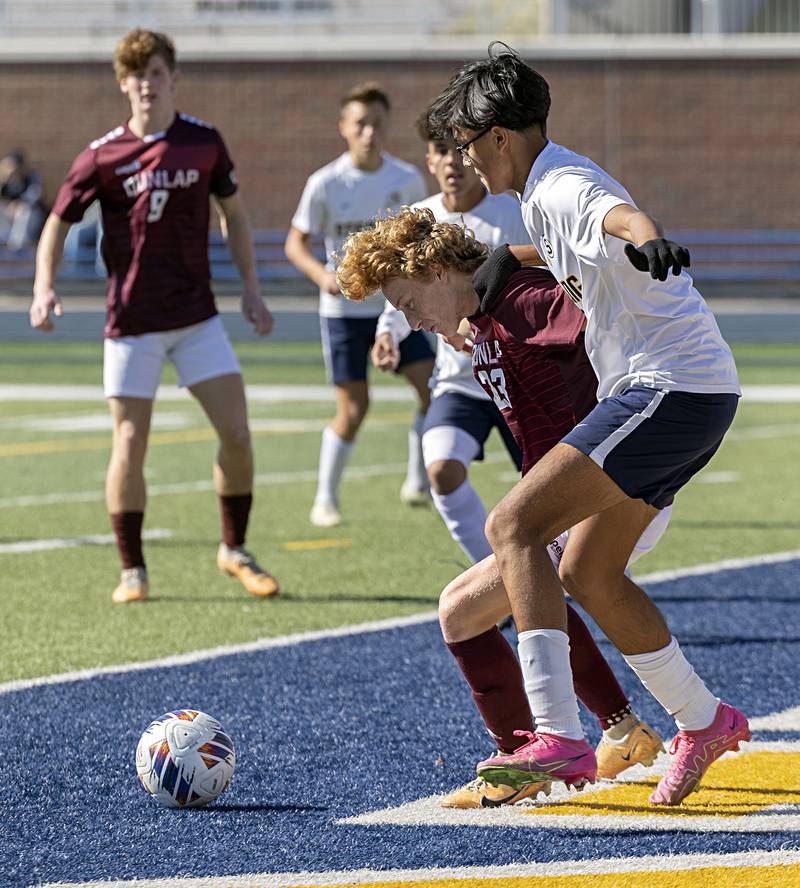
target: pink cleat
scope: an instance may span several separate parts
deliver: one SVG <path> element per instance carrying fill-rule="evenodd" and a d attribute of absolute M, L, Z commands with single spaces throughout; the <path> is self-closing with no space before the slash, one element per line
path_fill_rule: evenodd
<path fill-rule="evenodd" d="M 527 736 L 529 741 L 512 753 L 495 755 L 477 765 L 478 776 L 488 783 L 496 786 L 502 784 L 518 790 L 529 784 L 557 780 L 580 789 L 588 782 L 595 783 L 597 766 L 594 750 L 584 739 L 576 740 L 545 733 L 531 733 L 527 731 L 515 731 L 515 736 Z"/>
<path fill-rule="evenodd" d="M 668 771 L 651 795 L 649 800 L 656 805 L 677 805 L 697 787 L 710 765 L 728 751 L 738 750 L 740 741 L 750 741 L 751 735 L 746 717 L 732 706 L 720 702 L 713 722 L 707 728 L 695 731 L 679 731 L 670 744 L 669 751 L 673 758 Z"/>

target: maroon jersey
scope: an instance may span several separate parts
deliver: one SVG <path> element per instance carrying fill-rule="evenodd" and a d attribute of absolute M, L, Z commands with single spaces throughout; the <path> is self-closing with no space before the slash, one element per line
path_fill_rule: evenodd
<path fill-rule="evenodd" d="M 474 334 L 473 371 L 476 378 L 501 411 L 523 454 L 523 475 L 596 405 L 597 380 L 585 352 L 582 329 L 585 318 L 549 272 L 540 268 L 523 268 L 513 274 L 488 314 L 479 313 L 470 318 Z"/>
<path fill-rule="evenodd" d="M 91 143 L 75 160 L 57 196 L 53 212 L 66 222 L 77 223 L 94 200 L 100 200 L 103 223 L 103 255 L 109 274 L 105 336 L 114 337 L 175 329 L 204 321 L 216 314 L 208 258 L 209 196 L 228 197 L 237 190 L 233 166 L 220 134 L 211 125 L 179 113 L 168 130 L 139 138 L 124 124 Z"/>

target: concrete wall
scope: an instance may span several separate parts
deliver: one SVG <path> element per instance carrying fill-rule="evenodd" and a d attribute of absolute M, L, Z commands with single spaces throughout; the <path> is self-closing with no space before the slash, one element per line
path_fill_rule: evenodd
<path fill-rule="evenodd" d="M 688 59 L 530 60 L 550 81 L 554 104 L 549 127 L 551 138 L 591 157 L 623 182 L 638 202 L 672 228 L 800 228 L 800 177 L 798 173 L 800 64 L 794 59 Z M 458 65 L 449 60 L 376 62 L 300 61 L 189 63 L 183 65 L 178 108 L 217 124 L 229 145 L 256 226 L 286 228 L 307 175 L 343 150 L 336 127 L 339 95 L 358 80 L 379 79 L 390 93 L 395 105 L 390 151 L 421 165 L 423 150 L 413 130 L 413 120 Z M 0 63 L 0 152 L 21 147 L 44 176 L 51 200 L 73 156 L 92 139 L 105 133 L 125 117 L 126 105 L 114 82 L 110 64 L 80 63 Z"/>

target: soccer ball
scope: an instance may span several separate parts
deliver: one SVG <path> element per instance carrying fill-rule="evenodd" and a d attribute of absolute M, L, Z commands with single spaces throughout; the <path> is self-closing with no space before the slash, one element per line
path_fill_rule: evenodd
<path fill-rule="evenodd" d="M 198 807 L 213 801 L 228 787 L 232 778 L 236 761 L 233 741 L 214 718 L 200 711 L 191 709 L 181 709 L 164 714 L 152 722 L 142 735 L 136 750 L 136 767 L 138 776 L 145 790 L 159 802 L 169 807 Z"/>

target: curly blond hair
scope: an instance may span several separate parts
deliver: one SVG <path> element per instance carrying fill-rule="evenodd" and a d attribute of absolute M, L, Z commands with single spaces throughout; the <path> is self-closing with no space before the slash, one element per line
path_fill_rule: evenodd
<path fill-rule="evenodd" d="M 370 228 L 350 235 L 343 246 L 343 254 L 339 258 L 337 277 L 342 295 L 353 301 L 363 301 L 382 288 L 386 281 L 395 277 L 423 279 L 431 275 L 435 267 L 442 267 L 471 274 L 484 262 L 490 249 L 478 241 L 465 225 L 437 222 L 431 210 L 426 208 L 414 209 L 404 205 L 398 212 L 378 221 Z"/>

